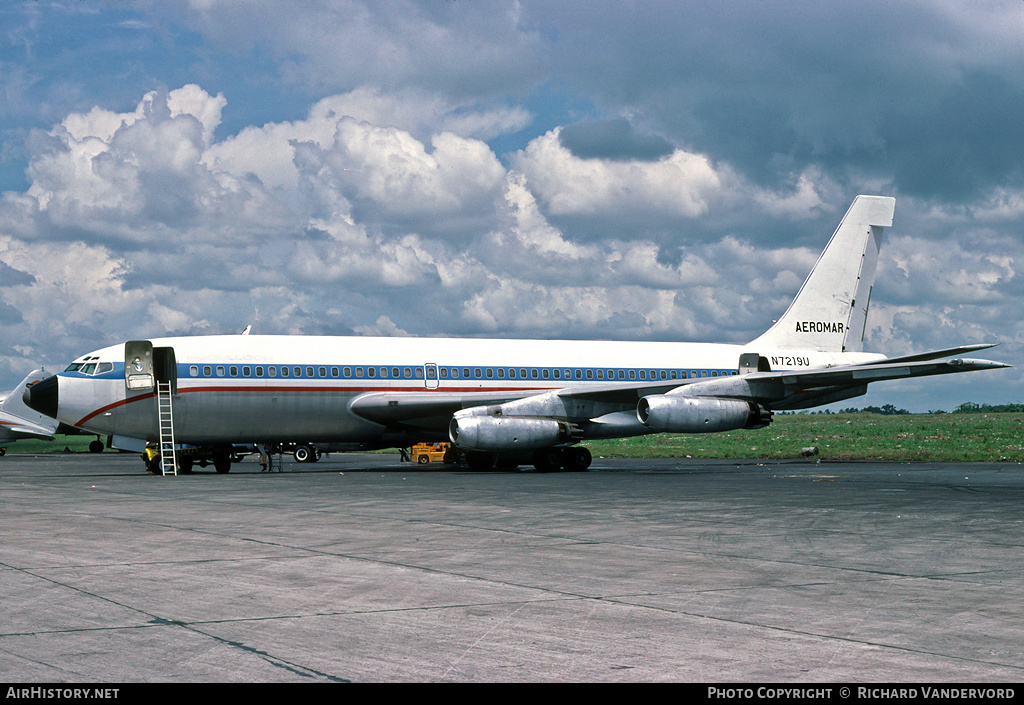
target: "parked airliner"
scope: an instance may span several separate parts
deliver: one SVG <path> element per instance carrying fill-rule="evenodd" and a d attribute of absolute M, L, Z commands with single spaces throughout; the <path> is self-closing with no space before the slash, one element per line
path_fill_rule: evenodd
<path fill-rule="evenodd" d="M 0 402 L 0 457 L 5 453 L 5 446 L 12 441 L 29 438 L 52 440 L 59 424 L 56 419 L 33 410 L 26 406 L 24 399 L 24 392 L 27 387 L 52 375 L 41 369 L 31 371 L 17 388 L 6 395 Z"/>
<path fill-rule="evenodd" d="M 972 345 L 895 358 L 862 352 L 862 341 L 883 228 L 892 226 L 895 202 L 891 197 L 857 196 L 787 311 L 768 331 L 748 344 L 231 335 L 127 341 L 81 356 L 64 371 L 29 388 L 24 397 L 31 408 L 91 432 L 110 435 L 114 446 L 128 447 L 158 440 L 158 388 L 169 383 L 176 442 L 223 449 L 213 457 L 218 472 L 230 469 L 232 444 L 300 441 L 348 444 L 351 449 L 407 446 L 418 441 L 452 440 L 476 468 L 532 462 L 538 470 L 585 470 L 592 457 L 579 441 L 666 432 L 697 433 L 765 427 L 776 410 L 804 409 L 862 395 L 873 381 L 1001 368 L 1007 364 L 956 357 L 991 345 Z"/>

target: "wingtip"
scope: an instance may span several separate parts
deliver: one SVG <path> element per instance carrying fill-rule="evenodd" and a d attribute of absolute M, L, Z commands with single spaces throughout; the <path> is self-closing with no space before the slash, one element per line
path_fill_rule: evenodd
<path fill-rule="evenodd" d="M 975 370 L 995 369 L 1012 368 L 1013 366 L 1006 363 L 995 361 L 979 359 L 957 358 L 949 361 L 949 364 L 956 366 L 963 366 Z"/>

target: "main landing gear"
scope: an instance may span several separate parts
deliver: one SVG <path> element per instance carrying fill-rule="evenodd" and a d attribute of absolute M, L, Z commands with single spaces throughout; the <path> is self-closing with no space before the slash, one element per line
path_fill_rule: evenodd
<path fill-rule="evenodd" d="M 477 451 L 468 451 L 464 453 L 465 462 L 472 470 L 485 471 L 494 469 L 505 470 L 514 470 L 519 464 L 532 463 L 536 471 L 545 473 L 562 471 L 575 472 L 584 472 L 591 466 L 592 454 L 587 448 L 577 446 L 575 447 L 558 447 L 539 449 L 531 455 L 527 452 L 508 453 Z"/>
<path fill-rule="evenodd" d="M 560 470 L 571 472 L 582 472 L 588 469 L 592 461 L 592 454 L 587 448 L 576 446 L 564 448 L 549 448 L 536 451 L 533 455 L 533 464 L 538 472 L 556 472 Z"/>
<path fill-rule="evenodd" d="M 190 474 L 195 464 L 205 468 L 211 463 L 218 474 L 224 474 L 229 472 L 233 462 L 238 462 L 241 458 L 233 455 L 229 449 L 219 448 L 215 449 L 179 449 L 176 454 L 177 458 L 177 474 Z M 141 455 L 147 472 L 156 475 L 163 475 L 160 455 L 157 449 L 150 447 Z"/>

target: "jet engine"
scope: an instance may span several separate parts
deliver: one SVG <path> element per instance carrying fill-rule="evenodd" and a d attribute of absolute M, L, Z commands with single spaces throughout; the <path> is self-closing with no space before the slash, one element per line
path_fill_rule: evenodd
<path fill-rule="evenodd" d="M 710 397 L 686 397 L 678 395 L 652 395 L 640 399 L 637 408 L 637 417 L 642 424 L 658 431 L 680 433 L 703 433 L 742 429 L 753 429 L 767 426 L 771 420 L 771 412 L 755 403 L 741 400 Z"/>
<path fill-rule="evenodd" d="M 572 441 L 574 428 L 569 422 L 543 418 L 484 416 L 457 416 L 450 422 L 449 433 L 451 441 L 461 448 L 471 450 L 494 451 L 527 450 L 545 448 Z"/>

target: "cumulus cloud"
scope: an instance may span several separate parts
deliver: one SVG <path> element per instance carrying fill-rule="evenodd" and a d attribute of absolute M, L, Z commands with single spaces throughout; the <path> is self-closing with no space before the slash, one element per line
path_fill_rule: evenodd
<path fill-rule="evenodd" d="M 521 106 L 504 106 L 482 107 L 475 103 L 464 103 L 414 87 L 408 87 L 389 92 L 382 91 L 379 87 L 363 85 L 346 92 L 327 97 L 317 102 L 310 111 L 309 123 L 336 122 L 339 116 L 351 117 L 358 122 L 363 122 L 382 127 L 392 127 L 408 132 L 422 140 L 437 132 L 451 132 L 464 137 L 484 140 L 524 128 L 532 119 L 532 114 Z"/>
<path fill-rule="evenodd" d="M 206 205 L 221 187 L 200 161 L 218 121 L 224 98 L 211 96 L 195 86 L 187 86 L 166 94 L 148 93 L 133 112 L 120 114 L 96 108 L 85 114 L 72 114 L 46 135 L 36 137 L 37 148 L 30 161 L 29 172 L 33 182 L 26 194 L 35 201 L 32 215 L 39 221 L 39 236 L 60 237 L 90 235 L 97 240 L 118 240 L 151 246 L 166 244 L 168 228 L 179 230 L 195 223 L 196 217 L 210 215 Z"/>
<path fill-rule="evenodd" d="M 382 315 L 375 321 L 373 325 L 360 326 L 356 326 L 354 330 L 358 335 L 371 336 L 396 337 L 408 337 L 410 334 L 397 326 L 391 319 L 386 316 Z"/>
<path fill-rule="evenodd" d="M 587 214 L 591 216 L 633 220 L 640 218 L 694 218 L 707 213 L 710 199 L 724 188 L 724 177 L 704 156 L 676 150 L 656 160 L 632 160 L 581 158 L 568 149 L 560 138 L 560 130 L 556 129 L 534 140 L 514 160 L 515 167 L 526 175 L 533 191 L 549 213 L 556 215 Z"/>
<path fill-rule="evenodd" d="M 970 248 L 955 240 L 931 241 L 913 237 L 894 238 L 887 245 L 886 295 L 895 302 L 915 302 L 924 297 L 936 306 L 959 305 L 996 304 L 1010 294 L 1016 294 L 1020 284 L 1016 279 L 1016 269 L 1024 254 L 1024 249 L 1017 242 L 1012 250 L 996 253 L 990 250 Z"/>
<path fill-rule="evenodd" d="M 774 192 L 748 184 L 704 156 L 675 148 L 663 154 L 586 156 L 579 133 L 571 150 L 557 128 L 535 139 L 506 167 L 482 140 L 441 129 L 422 139 L 394 124 L 375 124 L 383 115 L 371 106 L 391 105 L 398 116 L 417 112 L 398 109 L 402 97 L 351 93 L 315 103 L 304 120 L 254 126 L 218 141 L 214 136 L 226 101 L 191 84 L 165 93 L 149 92 L 131 112 L 118 113 L 98 108 L 71 114 L 36 142 L 31 185 L 24 195 L 6 194 L 5 211 L 24 227 L 13 229 L 8 252 L 25 251 L 28 243 L 75 241 L 76 256 L 93 260 L 81 274 L 103 284 L 102 291 L 77 300 L 78 314 L 89 320 L 102 300 L 105 321 L 145 311 L 131 326 L 165 332 L 209 332 L 242 328 L 249 310 L 288 311 L 305 322 L 273 314 L 261 322 L 273 331 L 318 330 L 423 334 L 446 328 L 463 334 L 683 338 L 743 341 L 752 338 L 783 310 L 828 237 L 822 231 L 814 248 L 764 247 L 751 232 L 711 239 L 647 239 L 620 224 L 650 219 L 686 228 L 705 219 L 734 218 L 739 202 L 773 218 L 834 224 L 839 214 L 823 200 L 830 184 L 804 174 L 793 191 Z M 953 290 L 965 303 L 990 299 L 1012 278 L 1013 258 L 972 258 L 950 247 L 935 278 L 935 262 L 905 239 L 893 247 L 890 290 L 895 298 L 931 286 L 942 301 Z M 56 284 L 32 267 L 9 258 L 5 272 L 24 291 L 43 297 Z M 612 225 L 583 238 L 569 223 L 578 216 L 588 223 L 603 219 Z M 444 122 L 445 109 L 437 108 L 431 120 L 410 125 L 416 132 Z M 102 244 L 128 242 L 127 254 L 114 258 Z M 615 120 L 612 130 L 630 143 L 637 133 Z M 20 298 L 11 296 L 7 322 L 16 322 Z M 901 282 L 899 273 L 913 271 L 915 279 Z"/>
<path fill-rule="evenodd" d="M 712 249 L 692 251 L 642 238 L 604 237 L 581 241 L 554 224 L 548 214 L 596 213 L 602 217 L 649 214 L 691 222 L 708 212 L 711 200 L 723 201 L 723 178 L 702 156 L 676 150 L 658 159 L 581 158 L 562 146 L 557 130 L 535 139 L 509 170 L 481 140 L 441 129 L 421 140 L 401 127 L 371 123 L 364 96 L 320 100 L 303 120 L 255 126 L 218 141 L 214 136 L 226 101 L 191 84 L 165 93 L 148 92 L 132 111 L 118 113 L 100 108 L 72 114 L 38 140 L 32 163 L 32 183 L 24 195 L 9 194 L 5 201 L 14 245 L 34 242 L 53 249 L 75 241 L 76 257 L 93 259 L 79 274 L 106 282 L 102 293 L 76 298 L 77 315 L 121 330 L 190 333 L 241 329 L 252 310 L 287 311 L 305 321 L 265 315 L 261 323 L 270 332 L 309 330 L 433 332 L 454 327 L 457 332 L 611 337 L 719 333 L 724 312 L 703 300 L 717 291 L 736 260 Z M 30 266 L 15 280 L 41 295 L 53 284 Z M 760 298 L 749 296 L 733 300 L 735 320 L 748 321 Z M 391 327 L 381 322 L 382 310 L 404 311 Z M 123 256 L 111 257 L 113 245 L 126 248 Z"/>

